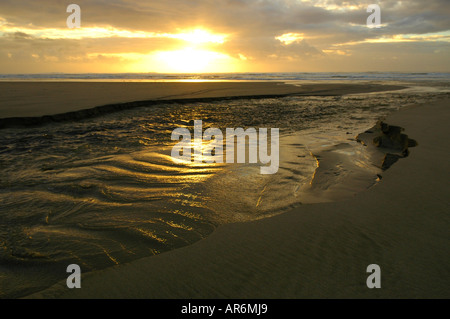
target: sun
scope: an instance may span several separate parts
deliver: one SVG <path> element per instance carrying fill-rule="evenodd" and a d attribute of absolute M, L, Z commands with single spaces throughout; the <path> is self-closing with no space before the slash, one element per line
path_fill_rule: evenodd
<path fill-rule="evenodd" d="M 170 73 L 217 73 L 236 72 L 241 69 L 242 57 L 238 55 L 233 57 L 224 52 L 222 45 L 228 40 L 229 35 L 211 32 L 202 28 L 180 30 L 176 33 L 164 34 L 164 37 L 179 40 L 178 46 L 170 50 L 162 50 L 154 51 L 146 55 L 147 56 L 133 67 L 138 70 L 149 69 L 153 72 Z"/>
<path fill-rule="evenodd" d="M 172 51 L 162 51 L 158 52 L 154 55 L 154 59 L 159 70 L 166 72 L 187 73 L 197 73 L 220 72 L 228 72 L 233 71 L 233 58 L 225 54 L 213 51 L 212 51 L 190 47 Z"/>
<path fill-rule="evenodd" d="M 155 59 L 159 67 L 163 69 L 167 72 L 190 73 L 220 72 L 225 69 L 229 69 L 229 65 L 232 59 L 228 55 L 213 51 L 208 47 L 222 44 L 226 41 L 227 35 L 211 33 L 212 32 L 199 28 L 180 32 L 173 35 L 173 37 L 183 41 L 188 45 L 178 50 L 168 51 L 160 51 L 155 54 Z"/>

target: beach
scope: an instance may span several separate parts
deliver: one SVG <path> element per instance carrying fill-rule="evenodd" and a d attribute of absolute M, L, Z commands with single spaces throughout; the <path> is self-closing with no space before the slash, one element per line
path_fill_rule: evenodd
<path fill-rule="evenodd" d="M 61 298 L 449 298 L 450 271 L 448 264 L 450 253 L 448 183 L 449 167 L 446 160 L 448 149 L 440 137 L 448 136 L 449 100 L 433 105 L 419 105 L 407 108 L 389 117 L 388 122 L 403 126 L 408 134 L 415 137 L 420 144 L 410 156 L 384 173 L 382 183 L 347 201 L 303 206 L 284 214 L 255 222 L 228 224 L 220 227 L 207 238 L 190 246 L 102 271 L 84 275 L 82 289 L 68 290 L 64 282 L 30 297 Z M 366 285 L 366 266 L 376 263 L 381 267 L 382 289 L 368 289 Z"/>
<path fill-rule="evenodd" d="M 386 123 L 404 128 L 404 133 L 419 144 L 410 150 L 410 154 L 382 172 L 381 181 L 355 194 L 337 200 L 298 205 L 294 208 L 277 215 L 250 221 L 223 223 L 203 238 L 185 246 L 103 269 L 82 273 L 82 289 L 69 290 L 64 279 L 51 287 L 27 296 L 31 298 L 291 298 L 448 298 L 450 271 L 448 264 L 450 253 L 448 185 L 447 180 L 449 169 L 446 158 L 449 149 L 443 141 L 448 134 L 448 98 L 429 104 L 407 106 L 383 119 Z M 271 94 L 306 94 L 303 87 L 282 86 L 281 92 L 276 90 L 277 84 L 251 84 L 259 88 L 255 91 L 245 89 L 246 95 Z M 366 267 L 371 264 L 378 264 L 381 269 L 381 289 L 368 289 Z M 310 94 L 339 94 L 345 93 L 344 87 L 316 86 Z M 348 86 L 349 92 L 364 92 L 364 86 Z M 96 104 L 119 103 L 126 100 L 103 99 Z M 226 95 L 214 88 L 206 97 Z M 189 93 L 181 92 L 177 97 L 192 97 L 194 91 L 190 87 Z M 148 95 L 134 96 L 134 100 L 149 99 Z M 56 104 L 47 103 L 48 110 L 55 110 Z M 240 96 L 234 92 L 228 96 Z M 40 114 L 26 114 L 33 117 Z"/>
<path fill-rule="evenodd" d="M 179 314 L 290 316 L 303 311 L 301 299 L 450 299 L 450 217 L 448 152 L 450 88 L 449 44 L 450 40 L 450 1 L 380 1 L 376 3 L 347 1 L 171 1 L 93 1 L 65 4 L 60 1 L 0 1 L 0 299 L 145 299 L 147 309 Z"/>
<path fill-rule="evenodd" d="M 183 83 L 171 82 L 167 83 L 161 82 L 148 83 L 128 82 L 121 83 L 107 82 L 33 82 L 0 82 L 0 127 L 20 126 L 38 124 L 44 122 L 60 121 L 86 118 L 125 109 L 162 101 L 195 102 L 207 101 L 221 99 L 230 99 L 260 97 L 280 97 L 294 94 L 299 95 L 304 94 L 310 96 L 315 95 L 320 96 L 395 90 L 404 87 L 397 85 L 362 84 L 309 84 L 298 86 L 277 82 L 187 82 Z"/>

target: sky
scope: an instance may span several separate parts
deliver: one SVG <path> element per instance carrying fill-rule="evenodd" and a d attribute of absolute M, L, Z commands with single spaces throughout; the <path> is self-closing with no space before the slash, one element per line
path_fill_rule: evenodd
<path fill-rule="evenodd" d="M 38 0 L 0 0 L 0 73 L 8 74 L 64 72 L 73 73 L 157 72 L 161 73 L 234 72 L 450 72 L 450 0 L 411 0 L 407 1 L 377 0 L 344 1 L 336 0 L 156 0 L 146 1 L 124 0 Z M 381 24 L 379 28 L 368 27 L 367 18 L 372 14 L 366 10 L 370 4 L 378 4 L 380 8 Z M 81 9 L 80 28 L 68 28 L 67 19 L 73 13 L 66 10 L 70 4 L 77 4 Z"/>

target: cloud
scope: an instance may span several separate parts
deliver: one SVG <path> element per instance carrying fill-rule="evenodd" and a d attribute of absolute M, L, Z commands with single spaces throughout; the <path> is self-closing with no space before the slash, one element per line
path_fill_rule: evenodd
<path fill-rule="evenodd" d="M 144 1 L 126 0 L 74 0 L 81 8 L 82 29 L 69 30 L 66 25 L 68 2 L 53 0 L 24 0 L 20 1 L 2 0 L 0 4 L 0 53 L 8 58 L 8 66 L 0 62 L 2 68 L 22 70 L 27 63 L 40 63 L 34 67 L 43 71 L 50 69 L 73 70 L 76 62 L 88 64 L 94 60 L 95 53 L 101 59 L 123 64 L 133 56 L 137 58 L 159 51 L 180 50 L 189 45 L 227 55 L 242 62 L 243 70 L 264 70 L 264 64 L 270 63 L 271 70 L 276 68 L 301 71 L 307 66 L 303 61 L 308 61 L 308 68 L 314 66 L 321 70 L 353 66 L 355 58 L 372 56 L 367 48 L 371 47 L 373 51 L 385 50 L 386 54 L 398 57 L 408 54 L 411 68 L 430 65 L 437 69 L 436 62 L 425 61 L 412 52 L 421 50 L 423 45 L 433 43 L 435 54 L 425 56 L 431 59 L 448 55 L 448 41 L 450 26 L 450 6 L 447 0 L 414 0 L 406 1 L 384 0 L 317 0 L 189 0 Z M 381 20 L 383 27 L 379 29 L 366 28 L 367 6 L 372 3 L 378 3 L 381 8 Z M 409 53 L 400 53 L 400 43 L 408 44 Z M 192 33 L 196 29 L 209 31 L 203 34 Z M 32 58 L 33 53 L 40 58 Z M 446 62 L 445 67 L 450 68 Z"/>
<path fill-rule="evenodd" d="M 8 38 L 19 39 L 32 39 L 33 37 L 33 36 L 24 32 L 18 31 L 14 32 L 6 33 L 3 35 Z"/>

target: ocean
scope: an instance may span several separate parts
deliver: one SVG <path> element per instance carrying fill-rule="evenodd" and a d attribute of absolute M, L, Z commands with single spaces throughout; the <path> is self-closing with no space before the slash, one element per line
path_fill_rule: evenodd
<path fill-rule="evenodd" d="M 450 73 L 424 73 L 379 72 L 335 73 L 317 72 L 319 73 L 229 73 L 179 74 L 147 73 L 95 73 L 73 74 L 64 73 L 26 74 L 0 74 L 0 81 L 52 81 L 56 80 L 61 81 L 147 81 L 241 81 L 305 81 L 309 83 L 316 81 L 336 82 L 349 81 L 384 81 L 395 82 L 399 81 L 418 82 L 440 82 L 447 83 L 450 77 Z"/>
<path fill-rule="evenodd" d="M 317 185 L 317 196 L 307 198 L 302 191 L 311 186 L 319 161 L 325 160 L 314 155 L 334 147 L 349 159 L 332 164 L 325 184 L 332 185 L 351 182 L 350 174 L 357 169 L 364 182 L 345 186 L 348 197 L 375 185 L 381 170 L 370 160 L 355 136 L 373 126 L 378 120 L 408 104 L 429 102 L 449 95 L 450 74 L 436 73 L 294 73 L 190 75 L 132 74 L 82 74 L 0 75 L 2 81 L 204 81 L 263 81 L 272 80 L 299 83 L 346 81 L 397 84 L 408 86 L 404 90 L 340 96 L 292 96 L 280 98 L 247 99 L 181 104 L 165 103 L 121 111 L 89 119 L 25 128 L 7 128 L 0 131 L 0 298 L 20 297 L 45 288 L 68 276 L 64 271 L 68 264 L 79 264 L 83 272 L 101 269 L 189 245 L 208 236 L 219 226 L 228 223 L 250 221 L 279 214 L 296 206 L 334 200 L 320 195 L 323 185 Z M 203 120 L 203 128 L 280 128 L 280 163 L 277 175 L 260 175 L 259 164 L 180 163 L 172 160 L 170 153 L 175 142 L 171 140 L 172 130 L 181 127 L 193 131 L 193 120 Z"/>

